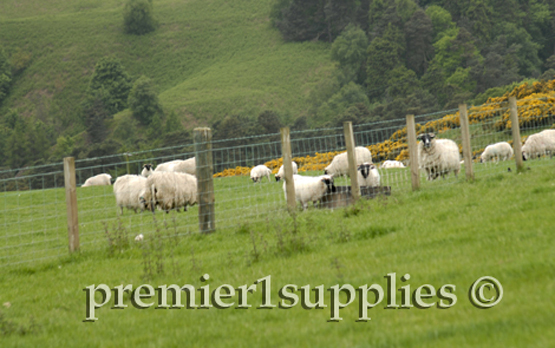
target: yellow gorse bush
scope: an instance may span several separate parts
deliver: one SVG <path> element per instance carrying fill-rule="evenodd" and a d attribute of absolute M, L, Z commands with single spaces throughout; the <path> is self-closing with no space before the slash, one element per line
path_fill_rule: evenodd
<path fill-rule="evenodd" d="M 488 123 L 494 121 L 493 126 L 494 131 L 511 130 L 510 111 L 506 104 L 510 96 L 516 96 L 520 126 L 532 126 L 538 123 L 553 122 L 555 118 L 555 80 L 541 82 L 525 83 L 516 87 L 511 91 L 500 97 L 488 98 L 486 104 L 469 108 L 468 115 L 470 124 L 482 124 L 484 128 Z M 392 134 L 388 140 L 368 146 L 375 163 L 390 160 L 404 161 L 409 159 L 407 139 L 407 128 L 403 127 Z M 329 165 L 335 156 L 346 151 L 333 151 L 335 152 L 316 153 L 312 156 L 294 157 L 293 159 L 298 165 L 299 172 L 312 171 L 323 171 L 325 167 Z M 436 120 L 430 121 L 423 125 L 419 124 L 415 126 L 417 134 L 431 130 L 440 133 L 460 127 L 460 114 L 456 112 Z M 214 177 L 240 176 L 249 175 L 252 167 L 236 167 L 214 174 Z M 282 157 L 264 163 L 275 175 L 283 163 Z M 473 156 L 477 161 L 484 149 L 473 150 Z M 462 145 L 458 146 L 462 153 Z"/>

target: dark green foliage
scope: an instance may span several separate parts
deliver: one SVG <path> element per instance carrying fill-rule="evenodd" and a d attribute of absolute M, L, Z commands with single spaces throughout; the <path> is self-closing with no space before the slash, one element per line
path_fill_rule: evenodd
<path fill-rule="evenodd" d="M 0 105 L 6 97 L 9 91 L 11 83 L 11 67 L 4 52 L 0 46 Z"/>
<path fill-rule="evenodd" d="M 259 126 L 257 130 L 258 133 L 263 134 L 279 133 L 280 129 L 283 125 L 279 115 L 276 112 L 267 110 L 259 114 L 257 121 Z"/>
<path fill-rule="evenodd" d="M 127 0 L 125 5 L 123 14 L 124 20 L 124 26 L 125 32 L 129 34 L 142 35 L 154 31 L 156 26 L 156 23 L 153 16 L 153 9 L 152 0 Z"/>
<path fill-rule="evenodd" d="M 96 64 L 95 69 L 90 81 L 87 93 L 89 98 L 100 98 L 108 115 L 112 115 L 126 108 L 128 96 L 131 89 L 131 80 L 120 61 L 114 58 L 104 57 Z"/>
<path fill-rule="evenodd" d="M 158 96 L 155 90 L 154 84 L 152 80 L 142 75 L 134 84 L 129 95 L 129 106 L 134 117 L 140 121 L 144 125 L 149 125 L 157 114 L 161 113 L 161 107 L 158 100 Z"/>
<path fill-rule="evenodd" d="M 406 67 L 416 72 L 418 76 L 422 76 L 427 69 L 429 61 L 433 58 L 434 49 L 432 45 L 433 37 L 433 28 L 431 19 L 426 14 L 423 10 L 419 9 L 413 15 L 404 27 L 406 43 L 406 48 L 407 52 L 406 57 Z"/>
<path fill-rule="evenodd" d="M 103 141 L 107 134 L 106 126 L 104 121 L 109 117 L 108 113 L 103 102 L 103 96 L 99 93 L 94 93 L 83 103 L 83 117 L 86 130 L 89 135 L 91 142 L 95 143 L 99 143 Z"/>
<path fill-rule="evenodd" d="M 368 40 L 364 31 L 352 24 L 345 28 L 345 29 L 337 39 L 333 43 L 331 49 L 331 57 L 339 63 L 340 68 L 346 76 L 345 82 L 354 81 L 360 84 L 365 83 L 366 73 L 365 69 L 366 63 L 366 50 L 368 46 Z"/>

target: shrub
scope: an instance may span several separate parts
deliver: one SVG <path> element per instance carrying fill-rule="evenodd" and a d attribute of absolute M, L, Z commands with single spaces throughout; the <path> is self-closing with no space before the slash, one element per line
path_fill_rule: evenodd
<path fill-rule="evenodd" d="M 142 35 L 155 30 L 156 23 L 153 17 L 153 6 L 151 0 L 128 0 L 125 5 L 123 14 L 124 18 L 124 26 L 125 32 L 129 34 Z"/>
<path fill-rule="evenodd" d="M 148 125 L 153 121 L 154 117 L 161 109 L 159 103 L 157 94 L 156 94 L 152 80 L 142 75 L 134 84 L 130 93 L 128 102 L 133 115 L 136 118 L 144 125 Z"/>

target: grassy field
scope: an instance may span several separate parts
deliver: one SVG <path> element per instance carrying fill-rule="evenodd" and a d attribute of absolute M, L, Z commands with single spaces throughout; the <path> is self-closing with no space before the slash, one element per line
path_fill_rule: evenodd
<path fill-rule="evenodd" d="M 172 345 L 238 347 L 266 346 L 433 347 L 551 347 L 555 342 L 552 293 L 555 286 L 554 254 L 555 250 L 553 203 L 555 188 L 554 161 L 540 160 L 525 163 L 529 169 L 517 175 L 513 163 L 479 168 L 476 182 L 466 183 L 462 172 L 459 178 L 424 183 L 420 192 L 411 192 L 406 181 L 395 189 L 391 197 L 363 202 L 357 206 L 329 211 L 310 209 L 290 217 L 282 208 L 284 203 L 279 183 L 253 185 L 244 177 L 219 179 L 215 181 L 219 204 L 217 213 L 225 227 L 210 235 L 187 234 L 183 229 L 186 225 L 196 226 L 196 206 L 186 213 L 156 214 L 158 229 L 154 228 L 151 214 L 124 214 L 122 225 L 132 222 L 136 229 L 147 233 L 142 243 L 125 243 L 123 236 L 133 237 L 138 231 L 117 228 L 113 198 L 109 188 L 78 189 L 83 242 L 81 254 L 67 257 L 65 246 L 59 251 L 64 256 L 1 268 L 0 277 L 0 330 L 3 346 L 153 346 Z M 123 310 L 110 309 L 115 299 L 96 311 L 97 322 L 85 322 L 86 286 L 104 284 L 109 286 L 150 284 L 155 287 L 165 284 L 190 284 L 197 288 L 209 283 L 211 291 L 225 283 L 237 288 L 271 275 L 271 303 L 277 305 L 280 300 L 278 290 L 287 284 L 331 287 L 350 283 L 354 288 L 367 284 L 378 284 L 385 290 L 387 286 L 386 274 L 396 273 L 397 289 L 408 284 L 412 293 L 423 284 L 431 284 L 437 289 L 446 284 L 454 284 L 457 302 L 448 309 L 431 308 L 385 309 L 386 299 L 369 311 L 370 322 L 358 322 L 358 294 L 352 304 L 340 310 L 341 322 L 330 322 L 330 291 L 323 296 L 327 308 L 307 310 L 298 305 L 291 309 L 256 309 L 262 302 L 262 284 L 248 297 L 249 309 L 183 309 L 177 310 L 135 309 L 127 292 L 123 302 L 130 306 Z M 468 295 L 471 284 L 482 276 L 494 276 L 503 286 L 504 294 L 500 303 L 489 309 L 479 309 L 471 304 Z M 36 206 L 35 214 L 48 216 L 37 206 L 50 202 L 45 208 L 63 215 L 63 190 L 36 192 L 36 197 L 18 203 L 22 206 Z M 50 229 L 58 231 L 62 242 L 66 237 L 64 220 L 57 224 L 43 221 L 48 235 Z M 103 217 L 109 221 L 109 232 L 114 241 L 110 248 L 99 221 Z M 18 224 L 10 222 L 18 216 L 8 210 L 0 221 L 10 228 L 17 228 Z M 22 224 L 21 232 L 41 229 Z M 31 220 L 33 213 L 19 217 L 20 221 Z M 211 276 L 206 283 L 199 279 L 204 273 Z M 396 291 L 396 302 L 401 305 L 401 291 Z M 404 282 L 399 278 L 408 272 L 410 280 Z M 493 291 L 485 290 L 485 297 L 494 296 Z M 237 295 L 224 302 L 238 302 Z M 426 302 L 439 302 L 436 295 Z M 14 197 L 2 203 L 7 207 Z"/>
<path fill-rule="evenodd" d="M 279 110 L 284 113 L 299 116 L 306 113 L 308 93 L 328 77 L 333 66 L 329 56 L 329 45 L 318 43 L 284 43 L 278 31 L 271 26 L 269 16 L 272 0 L 230 2 L 219 0 L 177 2 L 173 0 L 163 0 L 154 2 L 154 10 L 159 26 L 155 32 L 141 36 L 123 34 L 123 0 L 93 0 L 76 2 L 23 0 L 0 2 L 0 44 L 9 56 L 16 54 L 30 57 L 22 74 L 15 79 L 10 96 L 3 104 L 3 108 L 15 108 L 25 115 L 34 114 L 41 118 L 47 117 L 63 128 L 73 126 L 96 62 L 104 56 L 118 57 L 134 79 L 143 74 L 153 79 L 157 87 L 161 103 L 167 111 L 176 111 L 188 127 L 210 124 L 213 118 L 218 119 L 229 114 L 256 116 L 263 110 Z"/>

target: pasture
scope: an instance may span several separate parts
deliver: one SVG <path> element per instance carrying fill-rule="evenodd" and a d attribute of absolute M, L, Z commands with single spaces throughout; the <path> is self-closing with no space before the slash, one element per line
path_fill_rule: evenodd
<path fill-rule="evenodd" d="M 0 203 L 4 208 L 0 221 L 6 228 L 0 237 L 6 247 L 17 237 L 17 247 L 3 249 L 3 258 L 15 260 L 33 255 L 33 261 L 2 267 L 0 276 L 0 329 L 3 346 L 153 346 L 172 345 L 236 347 L 258 346 L 485 347 L 527 346 L 548 347 L 555 342 L 553 311 L 555 306 L 549 298 L 555 286 L 553 201 L 555 192 L 554 161 L 544 159 L 525 162 L 527 169 L 518 174 L 513 161 L 476 168 L 477 180 L 466 183 L 463 170 L 459 177 L 423 183 L 421 191 L 411 192 L 407 170 L 395 170 L 399 179 L 390 197 L 364 201 L 354 206 L 332 211 L 313 209 L 288 215 L 280 183 L 252 184 L 247 177 L 215 178 L 217 233 L 198 235 L 197 206 L 180 213 L 135 214 L 129 210 L 118 220 L 111 187 L 78 188 L 81 253 L 67 256 L 67 233 L 65 219 L 65 198 L 63 189 L 3 193 Z M 251 286 L 257 280 L 271 275 L 271 303 L 277 305 L 281 300 L 277 290 L 287 284 L 331 287 L 336 284 L 351 284 L 355 289 L 367 283 L 387 287 L 386 274 L 396 273 L 397 289 L 410 284 L 410 293 L 425 283 L 438 289 L 445 284 L 455 284 L 456 303 L 446 309 L 432 308 L 385 309 L 386 300 L 368 311 L 372 321 L 358 322 L 358 299 L 340 311 L 341 322 L 330 322 L 330 291 L 324 293 L 325 309 L 303 309 L 299 304 L 291 309 L 256 309 L 263 302 L 261 284 L 248 297 L 250 309 L 154 309 L 139 310 L 132 305 L 129 293 L 124 293 L 125 310 L 110 309 L 114 299 L 96 311 L 97 322 L 85 322 L 86 286 L 106 284 L 111 288 L 120 285 L 138 285 L 191 284 L 196 288 L 208 284 L 212 290 L 223 284 Z M 501 302 L 491 309 L 478 309 L 469 302 L 468 291 L 472 283 L 482 276 L 496 277 L 505 289 Z M 146 234 L 142 244 L 132 241 L 137 233 Z M 402 302 L 402 291 L 395 291 L 397 304 Z M 400 277 L 408 272 L 411 279 L 403 282 Z M 210 274 L 208 282 L 199 280 L 203 274 Z M 238 303 L 237 295 L 225 301 Z M 426 300 L 438 303 L 438 296 Z M 51 255 L 43 245 L 56 251 Z M 486 289 L 487 297 L 495 295 Z"/>

